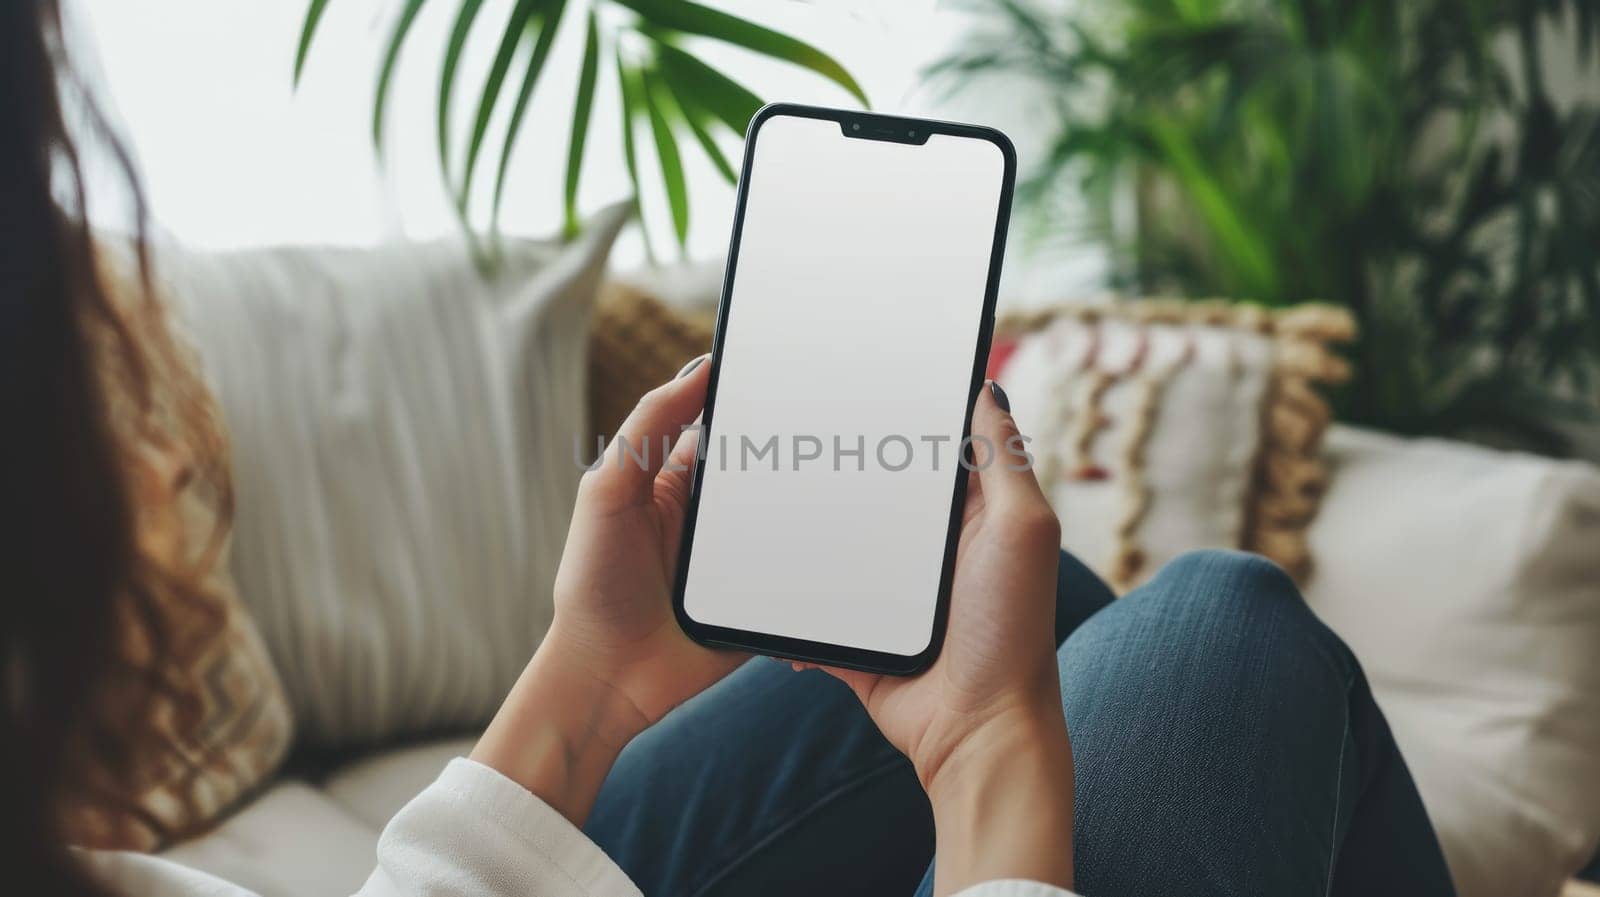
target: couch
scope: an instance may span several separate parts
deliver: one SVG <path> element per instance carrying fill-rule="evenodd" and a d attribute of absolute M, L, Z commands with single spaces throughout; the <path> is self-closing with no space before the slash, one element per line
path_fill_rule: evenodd
<path fill-rule="evenodd" d="M 1476 882 L 1470 897 L 1495 893 L 1597 897 L 1598 890 L 1548 877 L 1547 870 L 1577 868 L 1571 858 L 1593 854 L 1600 831 L 1599 713 L 1586 720 L 1600 694 L 1590 654 L 1600 654 L 1600 469 L 1440 441 L 1412 441 L 1336 425 L 1323 447 L 1332 477 L 1309 536 L 1318 570 L 1306 587 L 1307 601 L 1355 648 L 1413 766 L 1432 815 L 1450 815 L 1452 869 Z M 277 778 L 202 836 L 168 847 L 163 855 L 254 889 L 265 897 L 332 897 L 358 888 L 370 871 L 379 832 L 395 811 L 473 743 L 473 725 L 448 725 L 417 735 L 301 750 Z M 1461 819 L 1479 805 L 1475 787 L 1493 791 L 1505 818 Z M 1497 851 L 1500 844 L 1533 845 L 1550 855 L 1524 857 L 1529 873 Z M 238 465 L 271 452 L 272 446 L 235 446 Z M 1480 705 L 1504 695 L 1507 703 L 1485 716 Z M 1539 731 L 1554 728 L 1560 737 L 1542 740 Z M 704 287 L 687 301 L 705 302 Z"/>

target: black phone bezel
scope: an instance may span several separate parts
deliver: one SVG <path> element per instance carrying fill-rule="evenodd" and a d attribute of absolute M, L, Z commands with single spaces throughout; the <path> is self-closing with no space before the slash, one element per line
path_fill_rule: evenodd
<path fill-rule="evenodd" d="M 923 145 L 935 133 L 992 142 L 1003 154 L 1004 170 L 982 313 L 977 334 L 962 439 L 970 435 L 974 403 L 984 383 L 994 327 L 994 316 L 1016 176 L 1016 153 L 1009 139 L 998 130 L 982 126 L 776 102 L 758 109 L 748 127 L 723 285 L 717 311 L 707 394 L 700 432 L 703 447 L 712 432 L 716 396 L 752 169 L 761 126 L 774 117 L 790 116 L 838 122 L 845 137 Z M 706 464 L 706 453 L 701 451 L 694 466 L 676 568 L 672 602 L 677 623 L 690 638 L 705 645 L 876 673 L 911 675 L 928 668 L 938 656 L 945 638 L 951 585 L 967 488 L 966 469 L 956 464 L 946 548 L 934 620 L 927 646 L 916 654 L 902 655 L 705 624 L 691 618 L 685 608 L 687 578 Z"/>

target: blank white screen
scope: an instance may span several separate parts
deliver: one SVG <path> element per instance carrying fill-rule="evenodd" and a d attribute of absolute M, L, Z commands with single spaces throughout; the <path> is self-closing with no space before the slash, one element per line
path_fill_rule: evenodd
<path fill-rule="evenodd" d="M 930 642 L 958 464 L 957 460 L 1004 178 L 1004 157 L 996 144 L 978 139 L 935 134 L 923 145 L 846 138 L 837 122 L 780 115 L 764 122 L 757 136 L 731 296 L 685 596 L 685 611 L 700 623 L 901 655 L 917 655 Z M 778 436 L 777 463 L 742 452 L 744 438 L 757 447 Z M 820 439 L 823 457 L 799 461 L 795 436 Z M 865 458 L 835 454 L 835 437 L 844 451 L 864 445 Z M 911 443 L 910 466 L 894 471 L 909 455 L 897 435 Z"/>

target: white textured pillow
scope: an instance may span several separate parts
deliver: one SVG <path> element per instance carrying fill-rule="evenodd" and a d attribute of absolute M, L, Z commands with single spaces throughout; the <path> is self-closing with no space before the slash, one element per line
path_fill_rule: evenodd
<path fill-rule="evenodd" d="M 1183 551 L 1207 547 L 1243 547 L 1257 459 L 1261 452 L 1263 407 L 1274 364 L 1271 340 L 1255 332 L 1197 324 L 1148 324 L 1114 320 L 1087 322 L 1066 316 L 1022 340 L 998 372 L 1036 461 L 1036 472 L 1061 518 L 1064 546 L 1121 590 L 1136 585 Z"/>
<path fill-rule="evenodd" d="M 1412 441 L 1336 427 L 1326 441 L 1334 477 L 1310 536 L 1319 569 L 1305 593 L 1313 608 L 1354 648 L 1403 750 L 1444 848 L 1461 897 L 1548 897 L 1593 854 L 1600 837 L 1600 470 L 1577 462 L 1561 462 L 1431 440 Z"/>
<path fill-rule="evenodd" d="M 552 616 L 551 591 L 580 472 L 572 459 L 574 440 L 586 428 L 585 377 L 588 320 L 611 242 L 627 214 L 620 206 L 600 214 L 577 244 L 508 241 L 503 272 L 486 282 L 459 240 L 373 250 L 287 249 L 218 254 L 169 252 L 158 259 L 158 276 L 197 345 L 232 438 L 237 500 L 234 570 L 279 669 L 304 741 L 322 745 L 359 744 L 406 734 L 481 724 L 489 718 L 542 637 Z"/>

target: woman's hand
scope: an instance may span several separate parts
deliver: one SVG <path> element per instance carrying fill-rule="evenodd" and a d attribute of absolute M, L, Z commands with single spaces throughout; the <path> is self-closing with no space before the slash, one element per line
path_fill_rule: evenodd
<path fill-rule="evenodd" d="M 1017 426 L 992 387 L 981 391 L 974 413 L 973 432 L 996 450 L 984 453 L 982 440 L 975 440 L 975 452 L 991 455 L 986 466 L 971 474 L 952 587 L 947 633 L 939 659 L 919 677 L 903 678 L 834 669 L 828 670 L 852 688 L 887 739 L 910 758 L 934 806 L 938 845 L 936 891 L 945 895 L 977 882 L 999 878 L 1025 878 L 1071 887 L 1072 781 L 1071 756 L 1061 702 L 1054 641 L 1054 601 L 1061 529 L 1029 466 L 1023 463 Z"/>
<path fill-rule="evenodd" d="M 703 408 L 709 373 L 703 356 L 672 380 L 647 394 L 630 414 L 599 465 L 583 476 L 555 587 L 555 616 L 548 634 L 472 756 L 520 782 L 580 825 L 617 753 L 633 736 L 737 667 L 745 656 L 701 647 L 684 636 L 671 611 L 671 592 L 699 433 L 692 425 Z"/>
<path fill-rule="evenodd" d="M 744 654 L 706 649 L 687 638 L 675 620 L 670 602 L 700 431 L 694 425 L 704 405 L 710 369 L 702 355 L 670 382 L 646 394 L 628 417 L 601 464 L 584 475 L 555 587 L 555 618 L 547 644 L 560 648 L 568 665 L 597 680 L 630 707 L 641 729 L 659 720 L 669 710 L 721 679 L 747 658 Z"/>

